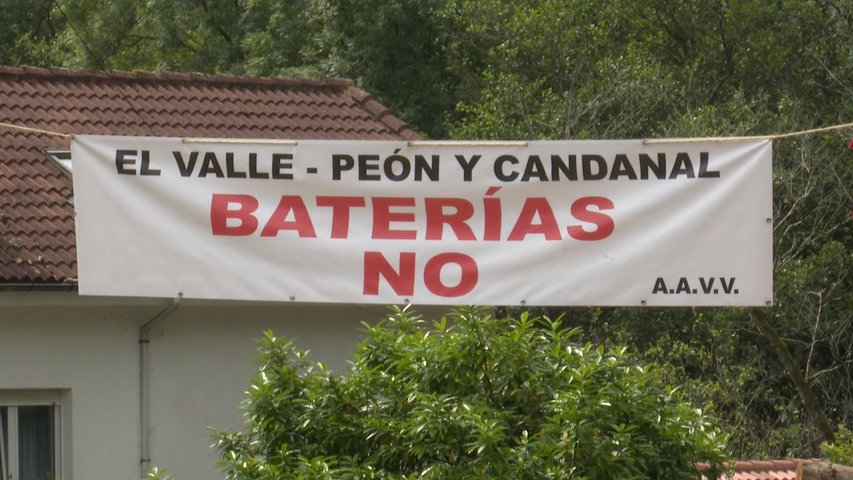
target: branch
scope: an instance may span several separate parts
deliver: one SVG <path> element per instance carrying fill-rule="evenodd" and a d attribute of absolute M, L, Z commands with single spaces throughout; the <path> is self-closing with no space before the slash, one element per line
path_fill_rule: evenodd
<path fill-rule="evenodd" d="M 832 443 L 834 439 L 834 432 L 828 420 L 822 411 L 815 395 L 806 381 L 802 373 L 797 366 L 786 345 L 769 322 L 766 314 L 758 308 L 752 308 L 748 310 L 750 317 L 770 343 L 786 370 L 789 376 L 795 385 L 805 407 L 812 415 L 816 427 L 825 441 Z"/>

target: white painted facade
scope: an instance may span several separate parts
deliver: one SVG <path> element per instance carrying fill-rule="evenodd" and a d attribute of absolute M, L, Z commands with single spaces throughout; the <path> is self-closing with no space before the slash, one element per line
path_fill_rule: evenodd
<path fill-rule="evenodd" d="M 145 398 L 141 391 L 140 328 L 159 314 L 172 301 L 151 299 L 116 299 L 81 297 L 74 292 L 0 292 L 0 395 L 55 395 L 60 404 L 61 480 L 131 480 L 143 475 L 143 441 L 141 413 Z M 165 467 L 178 480 L 222 479 L 216 451 L 211 448 L 210 428 L 235 431 L 243 424 L 239 406 L 256 366 L 256 342 L 264 330 L 271 329 L 279 336 L 296 339 L 297 348 L 310 350 L 312 360 L 326 362 L 333 371 L 344 370 L 361 335 L 361 321 L 374 322 L 388 312 L 384 306 L 204 302 L 180 301 L 176 309 L 152 325 L 148 342 L 150 466 Z"/>

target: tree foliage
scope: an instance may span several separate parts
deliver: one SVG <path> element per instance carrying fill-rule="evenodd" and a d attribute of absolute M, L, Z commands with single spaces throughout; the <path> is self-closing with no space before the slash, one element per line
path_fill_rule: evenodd
<path fill-rule="evenodd" d="M 51 15 L 52 9 L 50 0 L 3 0 L 0 5 L 0 64 L 15 65 L 31 65 L 46 66 L 61 61 L 55 53 L 54 43 L 59 33 L 64 29 L 65 25 L 61 20 Z"/>
<path fill-rule="evenodd" d="M 627 478 L 696 478 L 695 462 L 708 461 L 719 467 L 724 456 L 723 438 L 705 415 L 682 400 L 674 390 L 665 386 L 655 372 L 644 368 L 623 349 L 606 349 L 575 343 L 576 331 L 565 329 L 561 322 L 522 314 L 519 318 L 493 319 L 482 309 L 464 308 L 428 325 L 418 316 L 405 310 L 397 310 L 377 326 L 367 327 L 365 340 L 357 347 L 356 360 L 344 375 L 331 374 L 322 364 L 311 363 L 305 353 L 295 350 L 292 343 L 268 333 L 260 342 L 261 367 L 247 394 L 245 405 L 247 424 L 244 433 L 221 434 L 218 444 L 229 479 L 336 478 L 577 478 L 598 479 Z"/>
<path fill-rule="evenodd" d="M 831 462 L 851 466 L 853 466 L 853 432 L 844 427 L 840 427 L 835 440 L 832 444 L 821 444 L 821 451 Z"/>
<path fill-rule="evenodd" d="M 487 30 L 493 45 L 480 75 L 482 88 L 459 104 L 449 126 L 452 135 L 465 138 L 628 138 L 633 137 L 749 135 L 796 131 L 853 120 L 853 5 L 849 2 L 734 2 L 662 1 L 610 2 L 607 6 L 585 2 L 521 2 L 513 8 L 492 8 L 496 1 L 481 3 L 498 16 L 479 16 L 470 22 L 470 31 Z M 853 224 L 850 218 L 853 178 L 847 134 L 828 134 L 777 141 L 774 150 L 774 188 L 776 304 L 769 315 L 819 399 L 824 414 L 840 426 L 853 423 L 853 329 L 853 286 L 850 279 Z M 816 455 L 820 439 L 790 380 L 745 311 L 726 309 L 676 309 L 658 310 L 573 309 L 567 317 L 596 341 L 626 343 L 642 352 L 646 361 L 662 365 L 674 381 L 682 382 L 695 399 L 710 398 L 733 432 L 732 444 L 738 457 Z"/>

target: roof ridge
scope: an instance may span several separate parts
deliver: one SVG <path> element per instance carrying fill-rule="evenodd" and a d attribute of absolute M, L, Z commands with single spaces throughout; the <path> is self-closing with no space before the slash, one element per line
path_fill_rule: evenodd
<path fill-rule="evenodd" d="M 785 459 L 780 459 L 758 460 L 749 459 L 745 460 L 736 460 L 726 463 L 726 467 L 733 467 L 734 471 L 739 472 L 743 471 L 796 469 L 797 465 L 801 463 L 814 463 L 821 460 L 818 458 L 789 458 Z M 697 468 L 701 471 L 708 469 L 711 466 L 706 462 L 701 462 L 696 464 Z"/>
<path fill-rule="evenodd" d="M 397 117 L 386 107 L 382 104 L 371 94 L 360 88 L 354 82 L 346 89 L 345 94 L 349 96 L 362 108 L 372 115 L 381 123 L 385 125 L 394 133 L 399 135 L 407 140 L 420 140 L 421 138 L 408 124 Z"/>
<path fill-rule="evenodd" d="M 750 470 L 762 468 L 765 469 L 796 469 L 800 463 L 814 463 L 820 460 L 816 458 L 790 458 L 786 459 L 752 460 L 741 460 L 736 462 L 735 466 L 735 470 Z"/>
<path fill-rule="evenodd" d="M 202 82 L 213 84 L 243 84 L 297 87 L 301 86 L 312 87 L 347 88 L 355 85 L 354 80 L 332 77 L 311 78 L 303 77 L 291 77 L 248 76 L 229 74 L 210 74 L 195 72 L 161 72 L 106 70 L 81 70 L 52 67 L 46 68 L 25 66 L 21 67 L 0 66 L 0 76 L 68 78 L 73 79 L 87 78 L 98 79 L 112 79 L 145 81 Z"/>

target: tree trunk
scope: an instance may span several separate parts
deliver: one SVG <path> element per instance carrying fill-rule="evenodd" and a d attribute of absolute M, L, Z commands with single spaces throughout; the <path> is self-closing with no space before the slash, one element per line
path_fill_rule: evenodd
<path fill-rule="evenodd" d="M 784 366 L 789 376 L 795 385 L 806 410 L 810 413 L 813 420 L 824 441 L 830 443 L 834 442 L 834 431 L 821 409 L 816 397 L 798 366 L 797 366 L 786 345 L 769 322 L 766 314 L 758 308 L 749 308 L 749 315 L 769 342 Z"/>
<path fill-rule="evenodd" d="M 797 480 L 853 480 L 853 467 L 849 466 L 834 464 L 827 462 L 821 462 L 819 463 L 799 463 L 797 470 Z"/>

